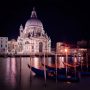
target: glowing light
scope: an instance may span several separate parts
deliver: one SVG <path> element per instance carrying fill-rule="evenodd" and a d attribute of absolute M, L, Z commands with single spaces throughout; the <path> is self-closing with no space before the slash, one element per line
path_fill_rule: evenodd
<path fill-rule="evenodd" d="M 68 51 L 65 47 L 65 52 L 67 52 Z"/>
<path fill-rule="evenodd" d="M 74 63 L 77 63 L 77 59 L 78 58 L 74 57 Z"/>

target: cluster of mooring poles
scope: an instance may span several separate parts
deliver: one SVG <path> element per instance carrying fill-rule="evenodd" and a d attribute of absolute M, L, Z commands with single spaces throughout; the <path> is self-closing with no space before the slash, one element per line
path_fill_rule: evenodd
<path fill-rule="evenodd" d="M 48 53 L 43 53 L 44 67 L 44 75 L 45 85 L 46 87 L 46 78 L 47 80 L 46 73 L 47 75 L 46 66 L 46 54 Z M 65 67 L 66 73 L 65 71 L 66 74 L 66 78 L 68 75 L 68 52 L 66 48 L 65 51 L 65 63 L 66 63 Z M 55 69 L 56 77 L 56 84 L 57 82 L 57 71 L 58 65 L 57 64 L 58 54 L 56 53 L 54 54 L 55 60 L 56 71 Z M 73 65 L 73 66 L 70 67 L 74 67 L 75 75 L 76 78 L 77 67 L 76 69 L 77 66 L 75 61 Z M 86 62 L 87 72 L 88 70 L 88 56 L 86 52 Z M 81 72 L 82 70 L 83 64 L 83 60 L 80 60 L 81 68 Z M 79 59 L 77 58 L 79 57 L 74 55 L 73 58 L 75 59 L 76 56 L 76 59 Z M 30 69 L 31 67 L 31 55 L 30 57 Z M 31 68 L 30 71 L 31 73 Z M 48 58 L 48 55 L 47 56 Z M 40 57 L 40 56 L 39 55 L 39 57 Z M 21 60 L 20 61 L 21 63 Z M 79 60 L 77 60 L 77 61 L 78 61 Z"/>

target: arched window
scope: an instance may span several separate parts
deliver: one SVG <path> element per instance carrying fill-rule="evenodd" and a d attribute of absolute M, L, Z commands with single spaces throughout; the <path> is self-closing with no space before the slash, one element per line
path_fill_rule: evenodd
<path fill-rule="evenodd" d="M 30 44 L 29 41 L 26 41 L 25 44 Z"/>
<path fill-rule="evenodd" d="M 41 41 L 39 44 L 39 52 L 43 52 L 43 43 Z"/>
<path fill-rule="evenodd" d="M 31 35 L 31 34 L 29 32 L 28 37 L 29 39 Z"/>

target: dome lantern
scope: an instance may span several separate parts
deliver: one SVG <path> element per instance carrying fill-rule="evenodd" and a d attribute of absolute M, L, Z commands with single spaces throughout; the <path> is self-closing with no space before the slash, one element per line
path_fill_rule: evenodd
<path fill-rule="evenodd" d="M 33 11 L 31 13 L 31 18 L 37 18 L 37 13 L 36 15 L 35 7 L 33 7 Z"/>

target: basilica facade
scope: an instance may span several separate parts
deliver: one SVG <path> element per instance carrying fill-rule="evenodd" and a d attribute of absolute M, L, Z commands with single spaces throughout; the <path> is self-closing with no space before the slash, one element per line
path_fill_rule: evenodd
<path fill-rule="evenodd" d="M 45 52 L 50 53 L 51 51 L 51 41 L 50 37 L 47 37 L 49 36 L 45 33 L 42 22 L 37 18 L 37 14 L 34 8 L 33 7 L 33 12 L 32 10 L 31 15 L 29 21 L 28 19 L 25 25 L 25 26 L 24 28 L 21 24 L 20 29 L 20 34 L 17 39 L 18 47 L 18 53 L 23 53 L 27 54 L 32 53 L 44 53 Z"/>

